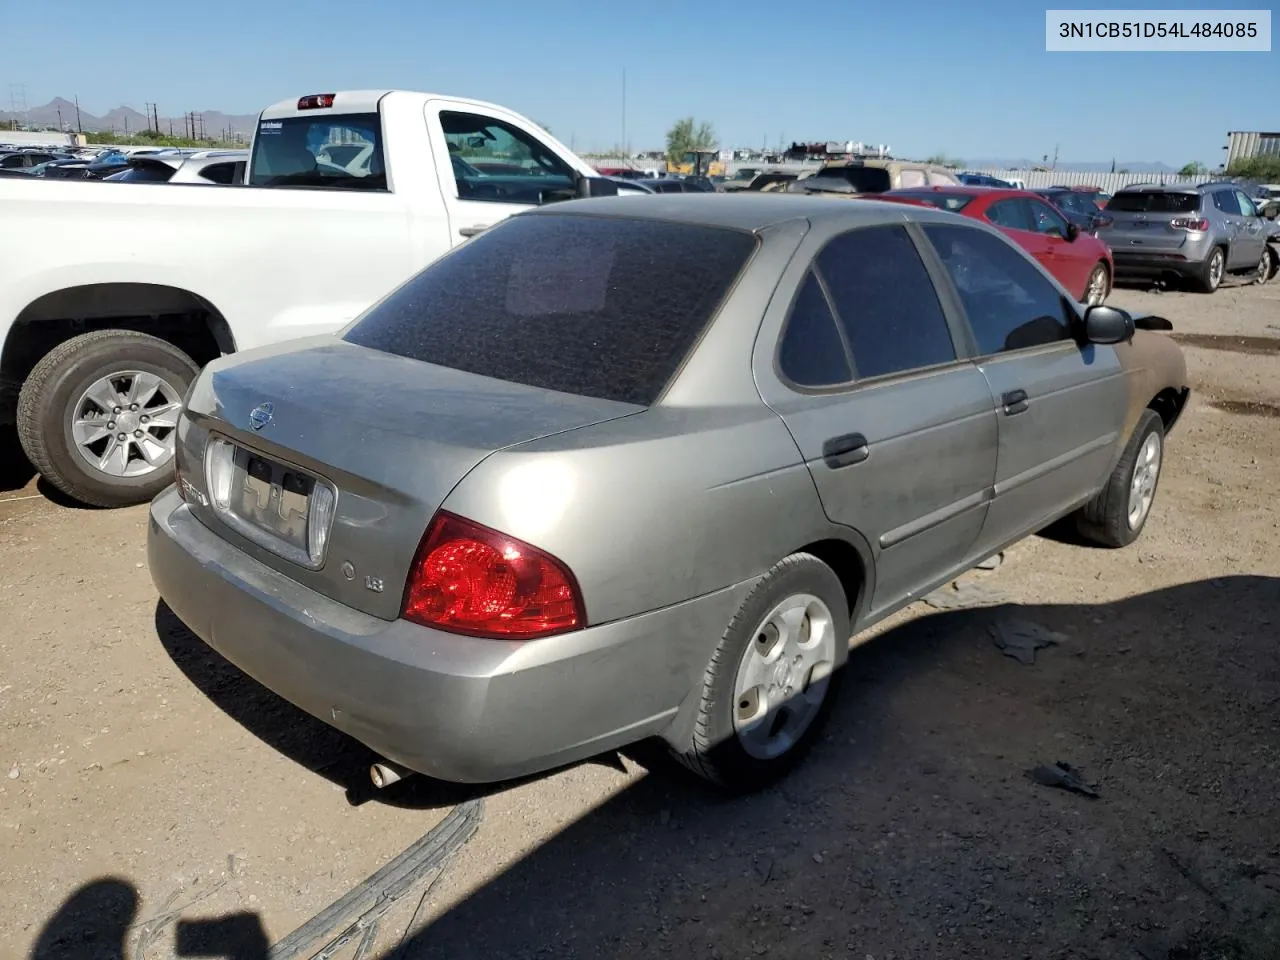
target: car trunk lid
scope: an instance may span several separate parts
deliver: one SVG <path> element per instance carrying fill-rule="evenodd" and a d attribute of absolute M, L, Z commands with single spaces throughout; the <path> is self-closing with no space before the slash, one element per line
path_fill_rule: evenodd
<path fill-rule="evenodd" d="M 524 442 L 639 412 L 643 406 L 561 393 L 424 363 L 325 337 L 320 344 L 298 345 L 214 364 L 187 405 L 191 424 L 180 450 L 179 468 L 187 479 L 196 479 L 206 501 L 191 504 L 200 519 L 264 564 L 325 595 L 371 615 L 396 619 L 413 556 L 432 516 L 459 481 L 492 452 Z M 308 532 L 331 498 L 332 521 L 326 543 L 316 552 Z M 214 451 L 203 461 L 206 437 Z"/>

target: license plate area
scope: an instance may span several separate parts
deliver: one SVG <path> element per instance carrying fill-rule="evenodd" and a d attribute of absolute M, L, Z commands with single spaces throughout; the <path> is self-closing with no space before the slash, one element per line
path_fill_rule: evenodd
<path fill-rule="evenodd" d="M 297 467 L 248 449 L 218 436 L 210 441 L 206 458 L 207 481 L 212 505 L 223 521 L 242 535 L 270 551 L 300 565 L 313 569 L 322 567 L 337 494 L 330 484 Z"/>

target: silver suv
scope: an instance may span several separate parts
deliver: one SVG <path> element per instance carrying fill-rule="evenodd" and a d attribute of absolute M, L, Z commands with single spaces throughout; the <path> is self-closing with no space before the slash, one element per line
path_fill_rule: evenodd
<path fill-rule="evenodd" d="M 1228 271 L 1265 276 L 1269 268 L 1266 225 L 1248 195 L 1235 183 L 1219 182 L 1188 186 L 1133 185 L 1117 191 L 1105 208 L 1111 223 L 1099 227 L 1096 235 L 1111 247 L 1117 280 L 1127 277 L 1174 277 L 1190 280 L 1201 292 L 1214 293 Z"/>

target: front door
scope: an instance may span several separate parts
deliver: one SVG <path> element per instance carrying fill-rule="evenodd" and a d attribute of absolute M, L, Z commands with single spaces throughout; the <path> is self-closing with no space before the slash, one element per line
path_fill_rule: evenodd
<path fill-rule="evenodd" d="M 1125 381 L 1115 350 L 1108 346 L 1079 345 L 1073 337 L 1076 312 L 1059 287 L 1001 238 L 970 226 L 930 224 L 923 227 L 952 280 L 976 342 L 979 368 L 988 382 L 998 412 L 999 444 L 993 498 L 979 542 L 979 553 L 993 552 L 1037 529 L 1096 492 L 1106 480 L 1120 444 L 1126 407 Z"/>
<path fill-rule="evenodd" d="M 802 278 L 779 342 L 777 361 L 757 364 L 762 396 L 786 423 L 807 463 L 828 519 L 860 532 L 875 557 L 875 586 L 868 612 L 872 615 L 912 598 L 964 565 L 983 526 L 996 464 L 997 426 L 993 402 L 983 374 L 957 350 L 954 321 L 944 313 L 932 279 L 907 228 L 900 224 L 854 229 L 831 238 Z"/>
<path fill-rule="evenodd" d="M 515 116 L 503 117 L 494 112 L 477 113 L 472 105 L 434 99 L 427 104 L 427 120 L 439 183 L 450 222 L 452 243 L 456 246 L 505 218 L 538 205 L 553 192 L 573 189 L 576 171 Z"/>
<path fill-rule="evenodd" d="M 1240 250 L 1240 268 L 1244 269 L 1258 263 L 1266 246 L 1268 233 L 1266 223 L 1259 213 L 1254 201 L 1242 190 L 1235 190 L 1235 196 L 1241 211 L 1239 230 L 1236 243 Z"/>

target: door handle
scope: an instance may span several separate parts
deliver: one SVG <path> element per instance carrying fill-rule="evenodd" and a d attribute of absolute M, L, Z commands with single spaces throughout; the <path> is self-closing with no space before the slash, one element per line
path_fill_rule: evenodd
<path fill-rule="evenodd" d="M 483 232 L 488 229 L 490 225 L 485 224 L 460 228 L 458 232 L 463 238 L 471 238 Z"/>
<path fill-rule="evenodd" d="M 1016 389 L 1004 393 L 1002 397 L 1003 411 L 1006 415 L 1015 415 L 1027 410 L 1029 406 L 1029 398 L 1025 390 Z"/>
<path fill-rule="evenodd" d="M 866 461 L 869 456 L 868 442 L 864 435 L 857 432 L 828 439 L 824 442 L 822 450 L 824 462 L 830 469 L 836 469 Z"/>

